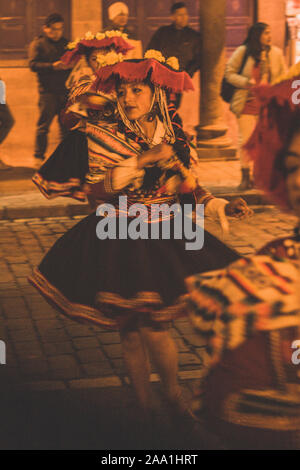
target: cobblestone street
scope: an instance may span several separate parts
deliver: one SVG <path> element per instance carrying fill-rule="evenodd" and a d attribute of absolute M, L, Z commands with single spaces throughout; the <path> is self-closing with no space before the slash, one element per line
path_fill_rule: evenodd
<path fill-rule="evenodd" d="M 13 393 L 3 411 L 9 415 L 2 430 L 4 434 L 4 448 L 80 448 L 112 448 L 112 441 L 119 448 L 136 448 L 137 444 L 130 444 L 133 434 L 128 435 L 126 430 L 135 412 L 135 405 L 123 364 L 119 333 L 102 330 L 98 327 L 85 326 L 60 315 L 43 299 L 26 280 L 32 269 L 38 264 L 44 254 L 60 236 L 80 220 L 82 216 L 36 219 L 4 220 L 0 222 L 0 287 L 1 309 L 0 339 L 6 342 L 6 365 L 0 366 L 0 385 L 6 390 L 9 384 L 14 384 Z M 244 255 L 250 254 L 275 237 L 284 236 L 292 230 L 295 218 L 283 215 L 275 208 L 268 206 L 254 206 L 254 217 L 244 221 L 231 220 L 231 232 L 223 240 Z M 186 319 L 174 322 L 172 331 L 179 349 L 180 378 L 186 397 L 190 398 L 200 382 L 202 374 L 202 355 L 204 345 Z M 183 442 L 174 445 L 167 427 L 160 425 L 159 442 L 153 448 L 172 448 L 176 445 L 182 448 Z M 165 408 L 159 392 L 159 385 L 155 383 L 154 388 L 161 415 L 160 423 L 165 419 Z M 221 238 L 221 230 L 215 222 L 206 221 L 206 228 Z M 152 382 L 159 382 L 154 369 L 151 376 Z M 15 427 L 22 433 L 16 444 Z M 189 439 L 188 448 L 195 448 L 195 443 Z M 69 435 L 78 420 L 80 426 Z M 120 415 L 124 426 L 123 433 L 120 429 Z M 7 429 L 8 423 L 15 423 L 12 429 Z M 22 427 L 27 418 L 30 424 Z M 98 428 L 100 421 L 105 428 Z M 11 413 L 18 414 L 12 420 Z M 117 427 L 119 439 L 115 439 Z M 28 417 L 23 417 L 27 409 Z M 47 420 L 47 428 L 42 427 Z"/>
<path fill-rule="evenodd" d="M 29 284 L 26 278 L 40 261 L 43 255 L 61 235 L 81 219 L 81 216 L 69 217 L 4 221 L 0 222 L 0 237 L 1 259 L 0 263 L 1 321 L 0 338 L 7 343 L 7 367 L 23 380 L 33 383 L 34 388 L 53 389 L 71 387 L 119 386 L 124 383 L 125 377 L 120 343 L 118 333 L 103 331 L 97 327 L 91 327 L 79 324 L 57 314 Z M 283 216 L 278 210 L 268 206 L 257 206 L 253 217 L 245 221 L 231 220 L 231 232 L 223 240 L 244 255 L 250 254 L 275 237 L 282 236 L 293 229 L 293 217 Z M 201 342 L 186 320 L 181 320 L 174 323 L 173 333 L 179 346 L 180 356 L 180 374 L 183 379 L 199 377 L 201 365 Z M 215 222 L 207 222 L 205 226 L 220 238 L 222 232 Z"/>

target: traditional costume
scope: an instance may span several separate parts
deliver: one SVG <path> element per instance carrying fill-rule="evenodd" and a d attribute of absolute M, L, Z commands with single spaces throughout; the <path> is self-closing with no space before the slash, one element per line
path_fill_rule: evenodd
<path fill-rule="evenodd" d="M 92 121 L 104 121 L 108 122 L 115 121 L 116 102 L 114 96 L 90 90 L 94 78 L 94 73 L 87 63 L 86 54 L 95 49 L 102 49 L 103 53 L 99 55 L 99 67 L 106 65 L 117 58 L 121 58 L 132 48 L 126 40 L 126 36 L 117 31 L 108 31 L 104 33 L 98 33 L 94 36 L 91 32 L 85 34 L 85 38 L 76 40 L 68 45 L 68 51 L 60 58 L 65 65 L 73 64 L 74 66 L 67 83 L 69 90 L 68 106 L 64 112 L 64 120 L 66 127 L 73 129 L 64 139 L 50 157 L 33 176 L 33 180 L 45 197 L 50 198 L 61 196 L 72 197 L 81 201 L 86 201 L 86 195 L 83 191 L 82 187 L 85 182 L 85 177 L 89 170 L 87 141 L 85 129 L 86 123 Z M 81 95 L 86 95 L 90 98 L 88 106 L 80 102 Z M 97 102 L 93 102 L 95 96 Z"/>
<path fill-rule="evenodd" d="M 207 375 L 203 389 L 203 411 L 208 425 L 212 427 L 234 448 L 269 449 L 300 448 L 300 384 L 299 367 L 292 359 L 294 341 L 300 339 L 300 239 L 298 228 L 294 235 L 273 241 L 259 251 L 255 256 L 237 261 L 224 270 L 193 276 L 187 281 L 190 293 L 191 320 L 198 332 L 208 340 L 208 346 L 206 355 Z M 283 152 L 289 144 L 294 124 L 300 117 L 299 110 L 292 100 L 292 83 L 295 78 L 272 86 L 258 87 L 256 92 L 262 104 L 260 119 L 254 133 L 247 144 L 247 149 L 254 161 L 254 175 L 257 186 L 266 192 L 269 198 L 286 210 L 291 211 L 285 179 Z"/>
<path fill-rule="evenodd" d="M 98 66 L 101 67 L 113 62 L 116 56 L 119 57 L 125 56 L 132 48 L 127 39 L 127 35 L 113 30 L 95 34 L 88 32 L 86 33 L 84 38 L 78 39 L 68 44 L 68 51 L 62 56 L 61 60 L 65 66 L 73 65 L 73 69 L 66 83 L 69 92 L 68 103 L 65 113 L 64 118 L 69 124 L 69 128 L 75 126 L 79 121 L 75 117 L 85 117 L 94 116 L 93 110 L 99 110 L 99 104 L 97 100 L 98 107 L 93 105 L 93 94 L 90 89 L 92 83 L 94 79 L 94 72 L 88 62 L 87 57 L 95 50 L 103 50 L 97 57 Z M 89 107 L 80 102 L 81 95 L 89 95 Z M 104 98 L 109 98 L 100 93 L 98 94 Z"/>
<path fill-rule="evenodd" d="M 151 205 L 164 203 L 168 207 L 191 195 L 194 201 L 208 205 L 218 200 L 196 183 L 189 170 L 189 148 L 184 134 L 176 118 L 176 111 L 168 112 L 164 89 L 182 93 L 193 86 L 186 72 L 178 72 L 152 58 L 139 61 L 125 61 L 98 69 L 95 89 L 107 93 L 115 90 L 118 80 L 137 81 L 147 80 L 154 88 L 152 118 L 156 120 L 156 130 L 152 139 L 147 139 L 136 121 L 129 121 L 119 105 L 120 118 L 115 124 L 91 123 L 86 128 L 89 152 L 89 171 L 84 189 L 93 205 L 106 202 L 112 205 L 100 208 L 81 221 L 56 242 L 29 280 L 58 310 L 74 319 L 86 321 L 109 328 L 115 328 L 125 323 L 130 315 L 145 315 L 153 322 L 165 322 L 185 314 L 186 289 L 183 279 L 194 273 L 219 268 L 238 258 L 237 253 L 230 249 L 209 233 L 205 232 L 203 249 L 195 251 L 186 251 L 184 234 L 179 240 L 175 235 L 176 216 L 171 213 L 165 217 L 159 212 L 155 218 L 150 218 Z M 128 221 L 134 221 L 134 216 L 127 213 L 135 202 L 143 204 L 141 209 L 150 232 L 155 224 L 160 236 L 151 238 L 123 239 L 118 235 L 99 240 L 97 233 L 100 224 L 112 222 L 117 230 L 122 223 L 122 213 L 128 216 Z M 174 156 L 167 162 L 161 162 L 141 170 L 137 168 L 138 157 L 162 141 L 173 146 Z M 165 218 L 170 219 L 170 239 L 162 239 L 162 228 Z M 128 207 L 120 203 L 119 196 L 127 196 Z M 112 207 L 117 211 L 111 214 Z"/>

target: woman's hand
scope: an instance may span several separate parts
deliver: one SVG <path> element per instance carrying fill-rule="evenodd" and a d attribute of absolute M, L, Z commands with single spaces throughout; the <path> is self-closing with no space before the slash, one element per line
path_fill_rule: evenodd
<path fill-rule="evenodd" d="M 159 161 L 166 160 L 170 159 L 174 153 L 173 147 L 172 146 L 165 143 L 164 143 L 157 145 L 150 150 L 144 153 L 139 160 L 138 164 L 138 168 L 140 169 L 153 164 Z"/>
<path fill-rule="evenodd" d="M 246 202 L 241 198 L 236 198 L 231 201 L 225 206 L 225 214 L 228 216 L 235 217 L 241 219 L 253 215 L 253 211 L 248 206 Z"/>
<path fill-rule="evenodd" d="M 256 82 L 254 78 L 252 78 L 248 80 L 248 87 L 250 88 L 255 86 L 256 84 Z"/>
<path fill-rule="evenodd" d="M 73 67 L 69 64 L 69 65 L 64 64 L 62 61 L 57 61 L 53 63 L 52 62 L 52 66 L 54 70 L 67 70 L 71 68 Z"/>
<path fill-rule="evenodd" d="M 209 216 L 216 220 L 218 220 L 220 224 L 222 229 L 223 235 L 226 235 L 229 231 L 229 223 L 227 219 L 227 216 L 235 217 L 241 219 L 242 219 L 253 214 L 253 212 L 247 205 L 245 201 L 241 198 L 237 198 L 229 202 L 225 199 L 219 198 L 214 198 L 207 202 L 205 209 L 205 216 Z"/>

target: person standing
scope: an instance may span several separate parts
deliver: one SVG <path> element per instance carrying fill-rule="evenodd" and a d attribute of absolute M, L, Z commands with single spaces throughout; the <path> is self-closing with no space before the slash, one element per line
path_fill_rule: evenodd
<path fill-rule="evenodd" d="M 68 40 L 63 36 L 64 24 L 64 19 L 59 13 L 53 13 L 46 18 L 41 35 L 33 40 L 29 47 L 29 66 L 32 71 L 37 73 L 39 94 L 39 118 L 37 124 L 34 157 L 43 161 L 46 153 L 49 128 L 55 116 L 58 116 L 59 123 L 62 136 L 65 135 L 66 131 L 60 120 L 59 116 L 61 111 L 65 106 L 67 99 L 67 91 L 65 85 L 69 72 L 64 64 L 59 60 L 66 50 Z"/>
<path fill-rule="evenodd" d="M 0 145 L 4 141 L 14 124 L 14 119 L 6 102 L 6 86 L 4 81 L 0 79 Z M 0 170 L 7 170 L 13 167 L 6 165 L 0 158 Z"/>
<path fill-rule="evenodd" d="M 128 22 L 129 12 L 128 6 L 123 2 L 115 2 L 108 7 L 108 16 L 110 23 L 108 27 L 103 31 L 112 30 L 118 30 L 128 35 L 128 39 L 136 39 L 136 33 L 132 27 L 127 25 Z"/>
<path fill-rule="evenodd" d="M 185 71 L 192 77 L 196 71 L 200 69 L 201 49 L 201 37 L 200 33 L 189 27 L 188 24 L 189 18 L 187 9 L 184 2 L 178 2 L 173 4 L 170 11 L 171 13 L 172 23 L 171 25 L 163 26 L 156 31 L 150 41 L 146 49 L 147 50 L 153 49 L 161 52 L 163 56 L 168 57 L 174 56 L 178 58 L 180 70 Z M 176 96 L 170 99 L 174 100 L 176 108 L 179 107 L 181 100 L 181 94 L 176 94 Z"/>
<path fill-rule="evenodd" d="M 106 222 L 110 217 L 99 217 L 96 208 L 102 202 L 108 203 L 115 213 L 110 220 L 119 227 L 119 220 L 127 211 L 118 197 L 125 194 L 130 208 L 139 203 L 144 204 L 143 214 L 147 219 L 154 204 L 163 202 L 167 208 L 187 192 L 195 190 L 196 200 L 217 215 L 224 207 L 224 201 L 214 197 L 206 190 L 198 185 L 189 170 L 190 151 L 182 129 L 174 119 L 177 113 L 168 113 L 165 89 L 187 91 L 193 88 L 190 77 L 184 72 L 175 71 L 151 57 L 138 61 L 122 61 L 97 69 L 94 89 L 106 93 L 116 93 L 119 116 L 116 123 L 89 123 L 86 129 L 89 152 L 89 172 L 84 189 L 95 211 L 66 233 L 51 249 L 29 280 L 51 304 L 72 318 L 107 328 L 119 329 L 124 359 L 136 396 L 136 407 L 147 421 L 152 417 L 152 404 L 150 384 L 150 359 L 156 367 L 162 381 L 163 390 L 171 408 L 174 419 L 195 424 L 195 419 L 184 399 L 177 379 L 178 359 L 176 346 L 169 332 L 169 321 L 185 314 L 185 292 L 184 277 L 195 272 L 200 267 L 204 270 L 222 267 L 239 256 L 209 233 L 205 233 L 205 248 L 189 253 L 185 248 L 185 238 L 175 238 L 175 218 L 151 212 L 151 222 L 146 223 L 147 236 L 129 238 L 116 235 L 101 237 L 98 224 L 100 220 Z M 243 201 L 225 201 L 227 215 L 236 210 L 236 214 L 246 214 L 248 209 Z M 166 219 L 170 222 L 170 235 L 168 240 L 163 236 L 153 237 L 147 229 L 156 226 L 160 235 Z"/>
<path fill-rule="evenodd" d="M 225 76 L 226 80 L 237 88 L 232 98 L 230 109 L 236 116 L 238 121 L 239 137 L 239 152 L 242 176 L 239 188 L 241 190 L 251 189 L 253 186 L 250 163 L 248 157 L 247 151 L 243 148 L 244 143 L 249 139 L 255 127 L 259 113 L 260 107 L 258 101 L 251 92 L 251 88 L 259 84 L 270 83 L 283 74 L 286 68 L 282 51 L 278 47 L 272 46 L 271 31 L 268 24 L 259 22 L 253 25 L 249 30 L 248 35 L 243 45 L 239 46 L 234 52 L 227 64 L 225 72 Z"/>
<path fill-rule="evenodd" d="M 123 34 L 126 34 L 127 36 L 126 40 L 130 43 L 133 48 L 127 55 L 126 59 L 138 59 L 142 58 L 142 45 L 141 41 L 137 37 L 137 33 L 132 25 L 128 25 L 129 11 L 128 6 L 123 2 L 115 2 L 109 6 L 108 11 L 109 24 L 107 28 L 104 29 L 105 32 L 110 30 L 119 31 Z"/>

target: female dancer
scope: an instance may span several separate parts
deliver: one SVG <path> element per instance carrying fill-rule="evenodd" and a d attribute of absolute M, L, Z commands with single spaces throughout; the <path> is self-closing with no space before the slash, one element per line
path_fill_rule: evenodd
<path fill-rule="evenodd" d="M 166 88 L 177 93 L 190 89 L 192 84 L 186 72 L 177 72 L 169 65 L 175 61 L 167 61 L 166 65 L 152 58 L 142 60 L 124 61 L 98 69 L 95 88 L 105 93 L 116 91 L 119 118 L 115 124 L 89 123 L 86 128 L 89 150 L 89 174 L 84 188 L 94 206 L 104 202 L 108 203 L 84 219 L 57 241 L 30 278 L 31 283 L 60 311 L 72 318 L 111 328 L 119 328 L 125 362 L 141 409 L 147 412 L 150 408 L 149 358 L 153 361 L 159 373 L 165 395 L 177 414 L 184 416 L 190 413 L 182 398 L 177 380 L 178 361 L 175 344 L 168 330 L 168 321 L 185 314 L 185 277 L 200 270 L 217 269 L 236 259 L 238 255 L 206 231 L 202 250 L 190 251 L 185 249 L 185 236 L 178 237 L 176 215 L 168 210 L 152 214 L 153 205 L 162 204 L 168 209 L 187 193 L 194 193 L 197 202 L 205 204 L 205 211 L 219 213 L 225 208 L 227 214 L 243 216 L 249 212 L 246 204 L 240 199 L 230 203 L 215 198 L 197 183 L 189 171 L 189 149 L 183 132 L 176 119 L 176 112 L 169 114 L 165 94 Z M 131 222 L 138 223 L 131 210 L 136 202 L 146 223 L 139 226 L 141 231 L 130 237 L 116 235 L 127 216 Z M 171 224 L 168 239 L 161 234 L 167 220 Z M 154 229 L 159 236 L 150 237 Z M 111 229 L 107 234 L 102 227 Z"/>
<path fill-rule="evenodd" d="M 88 152 L 85 128 L 87 120 L 108 121 L 114 121 L 116 105 L 114 96 L 101 93 L 92 92 L 90 88 L 93 81 L 94 74 L 97 69 L 116 59 L 121 59 L 132 47 L 126 40 L 126 36 L 117 31 L 109 31 L 94 35 L 90 32 L 86 33 L 85 38 L 77 40 L 69 44 L 69 50 L 62 56 L 61 61 L 65 67 L 74 66 L 67 82 L 69 93 L 68 105 L 63 113 L 62 119 L 66 127 L 73 130 L 65 138 L 50 157 L 33 176 L 33 181 L 47 198 L 53 198 L 59 196 L 69 196 L 81 201 L 86 201 L 86 195 L 82 189 L 88 169 Z"/>

